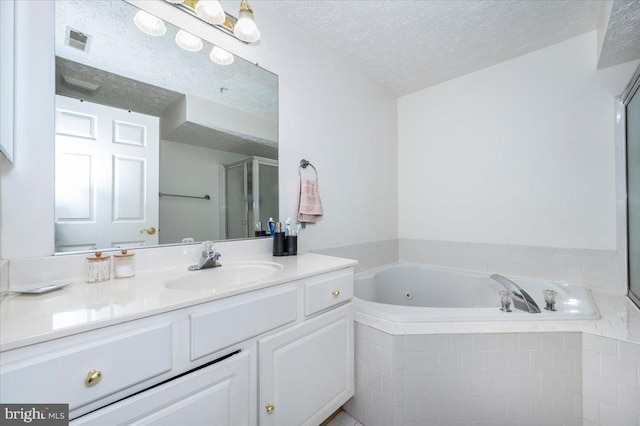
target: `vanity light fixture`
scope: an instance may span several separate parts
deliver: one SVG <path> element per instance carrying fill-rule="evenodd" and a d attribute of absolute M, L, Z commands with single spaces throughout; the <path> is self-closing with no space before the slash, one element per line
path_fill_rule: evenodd
<path fill-rule="evenodd" d="M 244 43 L 250 43 L 257 42 L 260 38 L 260 32 L 255 22 L 253 11 L 247 0 L 240 0 L 239 19 L 225 12 L 219 0 L 164 0 L 183 11 L 188 13 L 243 42 Z"/>
<path fill-rule="evenodd" d="M 198 37 L 186 31 L 181 29 L 176 34 L 175 40 L 178 46 L 187 51 L 192 52 L 197 52 L 201 50 L 203 46 L 202 40 Z"/>
<path fill-rule="evenodd" d="M 209 56 L 212 61 L 217 64 L 222 65 L 230 65 L 234 60 L 234 56 L 229 52 L 217 46 L 214 46 Z"/>
<path fill-rule="evenodd" d="M 135 14 L 134 18 L 134 22 L 138 29 L 147 34 L 153 36 L 161 36 L 165 34 L 167 30 L 164 21 L 144 11 L 140 10 Z"/>
<path fill-rule="evenodd" d="M 218 25 L 224 24 L 226 17 L 225 13 L 219 0 L 200 0 L 196 3 L 195 8 L 196 14 L 203 20 L 211 24 Z"/>
<path fill-rule="evenodd" d="M 247 0 L 241 0 L 238 20 L 234 27 L 234 33 L 237 38 L 248 43 L 257 42 L 260 38 L 260 33 L 254 19 L 253 10 L 249 5 Z"/>

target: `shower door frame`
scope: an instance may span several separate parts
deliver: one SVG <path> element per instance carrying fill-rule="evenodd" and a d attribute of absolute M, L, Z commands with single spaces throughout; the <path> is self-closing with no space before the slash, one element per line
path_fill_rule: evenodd
<path fill-rule="evenodd" d="M 622 112 L 624 116 L 624 154 L 625 179 L 626 211 L 626 239 L 627 295 L 640 309 L 640 293 L 637 294 L 632 292 L 631 285 L 632 278 L 631 275 L 631 258 L 630 254 L 631 248 L 630 218 L 629 185 L 629 159 L 628 155 L 629 149 L 629 138 L 627 137 L 628 125 L 627 106 L 635 96 L 640 96 L 640 66 L 639 66 L 625 89 L 619 98 L 622 105 Z"/>

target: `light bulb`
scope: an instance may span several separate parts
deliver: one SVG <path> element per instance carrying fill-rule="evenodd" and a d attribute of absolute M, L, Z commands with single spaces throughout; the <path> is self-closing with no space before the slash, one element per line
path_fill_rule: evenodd
<path fill-rule="evenodd" d="M 140 10 L 135 15 L 133 20 L 138 29 L 145 33 L 149 35 L 156 36 L 163 36 L 166 32 L 166 28 L 164 22 L 160 19 L 144 11 Z"/>
<path fill-rule="evenodd" d="M 250 43 L 258 41 L 260 38 L 260 33 L 255 22 L 253 12 L 251 8 L 245 0 L 242 0 L 241 3 L 238 20 L 234 27 L 234 35 L 241 40 Z"/>
<path fill-rule="evenodd" d="M 209 23 L 219 25 L 225 23 L 226 16 L 221 4 L 219 0 L 199 0 L 196 4 L 195 9 L 197 16 L 203 20 Z"/>
<path fill-rule="evenodd" d="M 217 64 L 222 65 L 230 65 L 234 60 L 234 56 L 229 52 L 217 46 L 214 46 L 209 56 L 212 61 Z"/>
<path fill-rule="evenodd" d="M 184 30 L 179 30 L 176 35 L 175 40 L 178 46 L 187 51 L 192 52 L 196 52 L 201 50 L 203 46 L 202 40 L 198 37 Z"/>

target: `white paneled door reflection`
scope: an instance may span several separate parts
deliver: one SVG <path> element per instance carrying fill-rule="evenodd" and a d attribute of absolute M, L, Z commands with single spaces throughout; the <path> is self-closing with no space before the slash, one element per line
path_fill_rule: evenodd
<path fill-rule="evenodd" d="M 56 95 L 55 181 L 56 252 L 115 247 L 130 247 L 158 244 L 158 233 L 151 235 L 139 230 L 158 226 L 158 208 L 159 118 Z"/>

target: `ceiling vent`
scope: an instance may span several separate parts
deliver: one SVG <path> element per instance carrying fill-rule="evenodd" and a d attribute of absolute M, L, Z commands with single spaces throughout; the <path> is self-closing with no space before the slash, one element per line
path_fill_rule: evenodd
<path fill-rule="evenodd" d="M 78 31 L 73 29 L 69 27 L 66 27 L 65 44 L 71 47 L 81 50 L 81 51 L 88 52 L 91 40 L 91 36 Z"/>

